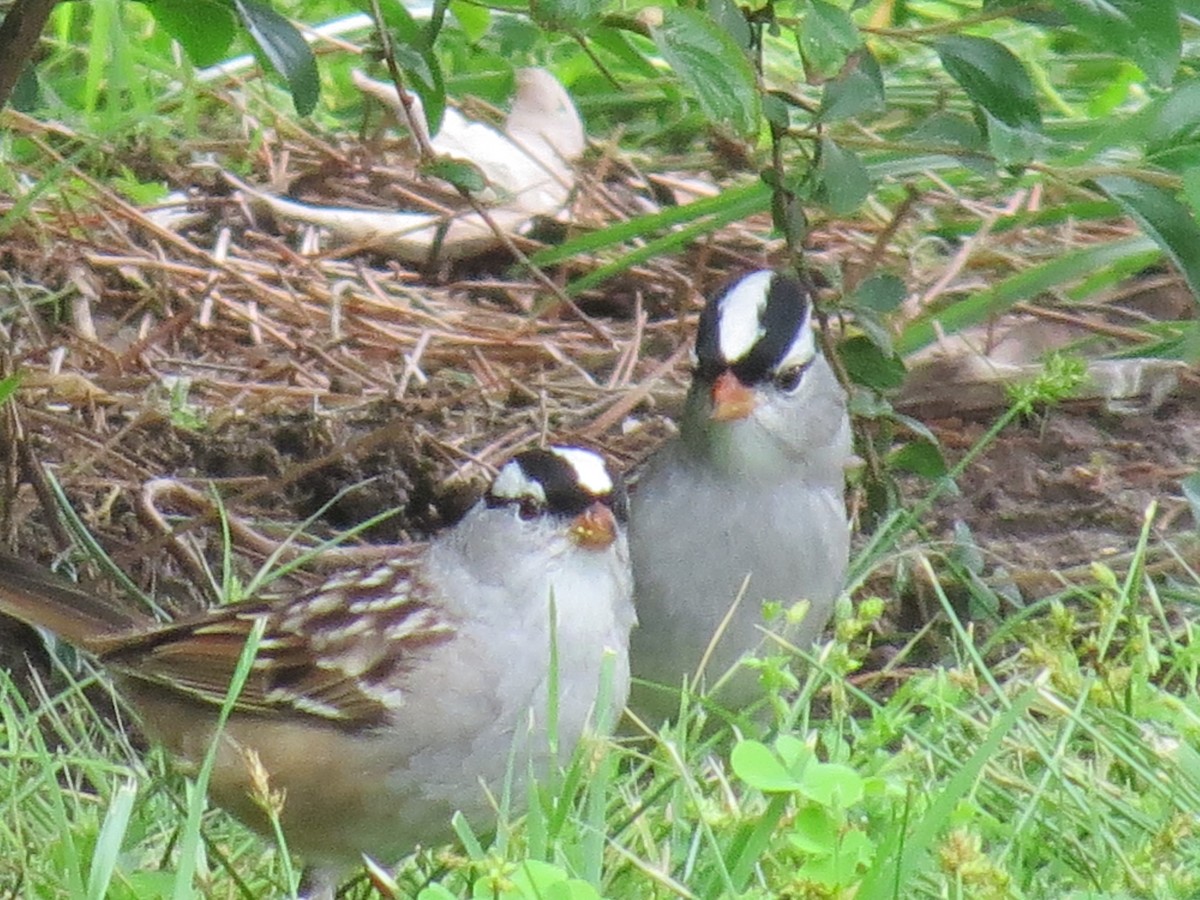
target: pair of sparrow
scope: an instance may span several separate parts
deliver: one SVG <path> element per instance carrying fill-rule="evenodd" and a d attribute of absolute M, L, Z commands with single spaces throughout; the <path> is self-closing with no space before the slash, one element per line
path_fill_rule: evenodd
<path fill-rule="evenodd" d="M 797 279 L 763 270 L 744 277 L 707 304 L 699 320 L 693 379 L 678 437 L 652 460 L 628 503 L 621 482 L 590 449 L 563 447 L 526 451 L 509 460 L 465 519 L 423 547 L 371 568 L 341 572 L 301 594 L 222 607 L 193 618 L 160 625 L 19 560 L 0 556 L 0 611 L 55 632 L 100 659 L 153 735 L 186 767 L 198 767 L 215 738 L 220 742 L 209 786 L 213 800 L 266 834 L 271 828 L 253 799 L 250 752 L 258 756 L 274 790 L 285 792 L 280 822 L 290 848 L 310 861 L 312 896 L 330 896 L 339 874 L 366 855 L 391 862 L 418 845 L 445 840 L 454 811 L 486 826 L 492 815 L 487 793 L 511 773 L 542 772 L 571 754 L 603 697 L 613 722 L 629 694 L 630 667 L 641 682 L 630 703 L 642 716 L 660 721 L 677 709 L 679 688 L 704 658 L 710 678 L 733 668 L 762 641 L 762 600 L 810 602 L 808 615 L 786 636 L 809 644 L 825 626 L 844 575 L 849 547 L 842 474 L 851 449 L 845 396 L 817 345 L 809 295 Z M 250 634 L 259 634 L 252 670 L 218 739 L 216 720 Z M 754 698 L 753 673 L 743 672 L 723 684 L 716 701 L 734 708 Z M 549 691 L 557 687 L 555 736 L 547 734 Z"/>

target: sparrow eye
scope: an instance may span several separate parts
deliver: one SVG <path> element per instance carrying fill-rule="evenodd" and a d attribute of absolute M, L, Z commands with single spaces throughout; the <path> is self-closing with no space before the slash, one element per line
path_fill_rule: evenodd
<path fill-rule="evenodd" d="M 776 374 L 774 381 L 775 385 L 779 390 L 790 393 L 798 387 L 807 368 L 807 364 L 798 364 L 787 367 Z"/>
<path fill-rule="evenodd" d="M 518 513 L 520 518 L 527 521 L 537 518 L 541 514 L 542 508 L 541 504 L 534 498 L 525 497 L 520 500 L 518 506 Z"/>

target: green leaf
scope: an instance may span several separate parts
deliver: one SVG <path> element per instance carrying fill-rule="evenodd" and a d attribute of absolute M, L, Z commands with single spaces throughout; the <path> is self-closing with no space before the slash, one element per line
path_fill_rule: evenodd
<path fill-rule="evenodd" d="M 1033 159 L 1047 143 L 1041 133 L 1030 129 L 1012 127 L 985 111 L 982 115 L 986 125 L 988 148 L 990 154 L 998 164 L 1006 166 L 1023 164 Z"/>
<path fill-rule="evenodd" d="M 872 186 L 870 178 L 863 164 L 855 153 L 838 145 L 826 136 L 820 140 L 820 157 L 817 171 L 818 185 L 817 198 L 827 204 L 836 215 L 847 215 L 855 211 L 867 197 Z"/>
<path fill-rule="evenodd" d="M 436 43 L 437 37 L 445 23 L 445 16 L 449 6 L 449 0 L 433 0 L 429 10 L 429 17 L 425 27 L 426 43 L 431 46 Z"/>
<path fill-rule="evenodd" d="M 319 78 L 315 58 L 302 36 L 290 21 L 269 7 L 252 0 L 232 0 L 238 17 L 271 67 L 287 80 L 297 114 L 305 116 L 312 112 L 319 97 Z"/>
<path fill-rule="evenodd" d="M 888 467 L 915 474 L 927 478 L 940 478 L 947 474 L 948 468 L 940 449 L 936 444 L 926 440 L 915 440 L 907 443 L 891 453 L 888 458 Z"/>
<path fill-rule="evenodd" d="M 797 28 L 798 43 L 808 79 L 813 83 L 820 83 L 840 72 L 850 54 L 861 46 L 862 38 L 849 13 L 823 0 L 805 0 L 803 7 L 803 17 Z"/>
<path fill-rule="evenodd" d="M 749 52 L 751 48 L 752 36 L 751 29 L 741 8 L 732 0 L 706 0 L 707 9 L 712 19 L 718 27 L 730 35 L 744 52 Z"/>
<path fill-rule="evenodd" d="M 484 190 L 487 186 L 486 178 L 478 166 L 470 162 L 446 157 L 435 160 L 421 167 L 422 174 L 442 179 L 448 182 L 456 188 L 472 193 Z"/>
<path fill-rule="evenodd" d="M 22 377 L 20 371 L 4 378 L 0 379 L 0 407 L 9 400 L 20 386 Z"/>
<path fill-rule="evenodd" d="M 863 795 L 863 779 L 853 768 L 839 763 L 814 763 L 805 768 L 803 794 L 812 800 L 829 809 L 844 809 L 859 802 Z"/>
<path fill-rule="evenodd" d="M 498 891 L 489 879 L 481 878 L 476 881 L 472 893 L 474 897 L 505 900 L 575 900 L 601 900 L 594 887 L 578 879 L 570 878 L 564 869 L 559 866 L 538 859 L 524 859 L 511 875 L 511 888 Z"/>
<path fill-rule="evenodd" d="M 1194 153 L 1200 142 L 1200 80 L 1193 79 L 1179 84 L 1165 97 L 1158 98 L 1138 116 L 1141 121 L 1136 123 L 1142 127 L 1129 132 L 1130 143 L 1145 145 L 1147 157 L 1163 165 L 1169 165 L 1173 151 L 1182 150 L 1186 153 Z"/>
<path fill-rule="evenodd" d="M 869 864 L 874 856 L 874 846 L 862 831 L 852 830 L 837 839 L 835 851 L 807 861 L 797 872 L 801 879 L 813 881 L 828 888 L 847 887 L 853 884 L 857 879 L 860 867 Z M 825 895 L 839 895 L 843 892 L 830 892 Z"/>
<path fill-rule="evenodd" d="M 1095 180 L 1100 189 L 1136 220 L 1142 229 L 1159 244 L 1182 272 L 1194 296 L 1200 298 L 1200 225 L 1191 210 L 1163 188 L 1123 176 L 1108 176 Z"/>
<path fill-rule="evenodd" d="M 983 136 L 977 123 L 970 118 L 943 111 L 936 111 L 908 134 L 908 141 L 921 144 L 947 144 L 955 148 L 970 151 L 982 151 L 985 145 Z"/>
<path fill-rule="evenodd" d="M 416 900 L 458 900 L 458 895 L 451 891 L 447 888 L 440 884 L 434 883 L 422 888 L 418 894 Z"/>
<path fill-rule="evenodd" d="M 863 48 L 851 55 L 841 73 L 834 79 L 826 83 L 823 89 L 818 117 L 822 121 L 827 123 L 864 115 L 881 113 L 885 110 L 884 85 L 881 71 L 878 62 L 868 49 Z"/>
<path fill-rule="evenodd" d="M 626 33 L 615 28 L 597 27 L 588 31 L 587 39 L 590 44 L 601 48 L 619 60 L 629 69 L 629 73 L 647 79 L 655 79 L 661 77 L 661 73 L 649 59 L 638 49 L 634 45 Z"/>
<path fill-rule="evenodd" d="M 429 134 L 436 135 L 440 128 L 445 109 L 445 92 L 441 66 L 430 48 L 427 31 L 400 2 L 385 2 L 380 5 L 384 20 L 393 37 L 392 43 L 397 64 L 403 71 L 409 85 L 422 101 Z"/>
<path fill-rule="evenodd" d="M 20 112 L 30 113 L 36 109 L 40 101 L 40 90 L 35 63 L 31 62 L 25 66 L 14 85 L 9 98 L 9 105 Z"/>
<path fill-rule="evenodd" d="M 1186 170 L 1182 175 L 1184 196 L 1191 208 L 1193 216 L 1200 216 L 1200 165 Z"/>
<path fill-rule="evenodd" d="M 554 31 L 578 31 L 594 23 L 604 5 L 604 0 L 530 0 L 530 10 L 533 20 L 542 27 Z"/>
<path fill-rule="evenodd" d="M 1181 53 L 1181 35 L 1178 10 L 1173 0 L 1055 0 L 1054 4 L 1077 29 L 1109 52 L 1130 58 L 1161 88 L 1170 85 L 1179 66 Z"/>
<path fill-rule="evenodd" d="M 450 0 L 449 9 L 451 13 L 458 22 L 469 42 L 476 43 L 486 34 L 490 26 L 492 17 L 490 12 L 487 8 L 460 0 Z"/>
<path fill-rule="evenodd" d="M 670 7 L 663 10 L 662 24 L 652 27 L 651 32 L 659 51 L 687 88 L 693 93 L 706 116 L 714 123 L 730 127 L 739 134 L 749 136 L 758 133 L 761 107 L 755 74 L 745 54 L 734 39 L 716 26 L 710 17 L 691 9 Z"/>
<path fill-rule="evenodd" d="M 978 122 L 968 117 L 938 111 L 923 121 L 908 135 L 907 141 L 918 145 L 945 146 L 947 155 L 963 166 L 985 177 L 993 177 L 995 169 L 994 163 L 983 154 L 987 148 L 985 136 Z"/>
<path fill-rule="evenodd" d="M 769 92 L 762 97 L 762 109 L 764 117 L 772 126 L 781 131 L 787 129 L 791 123 L 791 104 L 774 92 Z"/>
<path fill-rule="evenodd" d="M 880 314 L 886 314 L 898 308 L 907 295 L 907 289 L 904 282 L 896 276 L 884 273 L 875 275 L 863 281 L 855 290 L 848 302 L 851 307 L 862 307 Z"/>
<path fill-rule="evenodd" d="M 193 64 L 200 67 L 209 66 L 223 59 L 232 43 L 235 32 L 235 18 L 227 3 L 210 0 L 154 0 L 144 4 L 159 25 L 175 40 L 181 45 Z"/>
<path fill-rule="evenodd" d="M 954 35 L 936 41 L 934 45 L 945 69 L 963 88 L 970 98 L 993 118 L 1013 129 L 1041 131 L 1041 117 L 1032 80 L 1022 64 L 1005 46 L 992 39 L 965 35 Z"/>
<path fill-rule="evenodd" d="M 885 391 L 899 387 L 903 381 L 906 371 L 903 361 L 896 355 L 887 355 L 870 339 L 860 334 L 838 343 L 838 354 L 851 380 L 855 383 L 880 391 Z"/>
<path fill-rule="evenodd" d="M 809 804 L 797 811 L 792 823 L 792 829 L 788 836 L 793 846 L 807 854 L 813 855 L 817 854 L 824 855 L 833 853 L 837 846 L 838 834 L 841 824 L 830 813 L 827 809 L 815 804 Z"/>
<path fill-rule="evenodd" d="M 747 784 L 765 793 L 790 792 L 798 790 L 803 786 L 802 776 L 805 766 L 811 758 L 811 751 L 804 748 L 806 754 L 785 763 L 777 752 L 756 740 L 742 740 L 737 743 L 731 752 L 730 764 L 735 774 Z"/>

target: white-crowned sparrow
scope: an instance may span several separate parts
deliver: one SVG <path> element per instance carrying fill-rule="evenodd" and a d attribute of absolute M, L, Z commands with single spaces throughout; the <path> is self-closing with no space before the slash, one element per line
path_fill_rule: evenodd
<path fill-rule="evenodd" d="M 246 750 L 257 753 L 272 788 L 286 792 L 280 821 L 289 846 L 321 871 L 314 882 L 327 897 L 338 874 L 365 855 L 392 863 L 414 847 L 447 840 L 455 810 L 485 829 L 493 817 L 484 785 L 496 791 L 511 766 L 520 799 L 523 773 L 551 767 L 547 722 L 551 643 L 557 644 L 557 743 L 560 759 L 572 753 L 593 712 L 606 655 L 612 655 L 609 722 L 618 715 L 628 693 L 628 636 L 634 622 L 623 488 L 594 452 L 571 447 L 521 452 L 501 469 L 483 498 L 453 527 L 422 548 L 401 548 L 395 561 L 339 573 L 297 596 L 222 607 L 183 621 L 161 625 L 84 591 L 43 569 L 7 556 L 0 558 L 0 611 L 50 630 L 100 659 L 153 736 L 187 768 L 198 766 L 214 737 L 215 721 L 249 632 L 260 619 L 266 623 L 249 679 L 225 728 L 209 786 L 213 800 L 260 831 L 268 824 L 253 798 Z"/>
<path fill-rule="evenodd" d="M 801 624 L 784 630 L 787 638 L 801 645 L 813 642 L 827 623 L 847 567 L 849 534 L 844 498 L 844 470 L 852 448 L 845 394 L 815 341 L 809 292 L 792 276 L 761 270 L 745 276 L 708 302 L 699 320 L 692 381 L 678 437 L 656 454 L 631 493 L 630 541 L 639 624 L 630 644 L 633 676 L 655 686 L 635 684 L 630 705 L 637 712 L 658 722 L 677 711 L 684 676 L 691 680 L 735 601 L 742 596 L 707 660 L 703 675 L 710 686 L 763 642 L 763 600 L 790 604 L 803 599 L 812 604 Z M 713 697 L 721 705 L 734 711 L 757 697 L 755 673 L 742 670 Z"/>

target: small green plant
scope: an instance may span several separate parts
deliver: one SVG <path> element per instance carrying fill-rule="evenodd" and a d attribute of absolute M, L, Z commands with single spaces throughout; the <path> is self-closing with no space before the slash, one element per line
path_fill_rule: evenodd
<path fill-rule="evenodd" d="M 836 894 L 857 882 L 874 858 L 876 847 L 857 820 L 861 818 L 861 803 L 866 793 L 886 790 L 881 778 L 866 779 L 851 767 L 839 763 L 821 762 L 808 744 L 791 734 L 782 734 L 769 746 L 756 740 L 741 740 L 733 748 L 730 758 L 731 769 L 745 784 L 769 796 L 790 795 L 793 807 L 780 835 L 795 852 L 793 883 L 811 883 Z"/>

